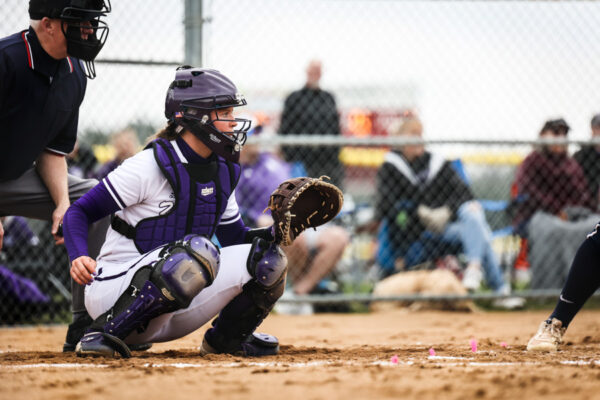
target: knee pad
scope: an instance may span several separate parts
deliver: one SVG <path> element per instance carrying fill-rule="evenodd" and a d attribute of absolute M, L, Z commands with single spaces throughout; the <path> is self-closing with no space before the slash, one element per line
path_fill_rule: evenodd
<path fill-rule="evenodd" d="M 161 253 L 161 257 L 154 265 L 150 280 L 157 285 L 166 298 L 175 302 L 181 308 L 187 307 L 195 296 L 206 287 L 212 284 L 218 272 L 220 264 L 220 252 L 213 243 L 205 237 L 197 235 L 187 235 L 184 239 L 164 248 Z"/>
<path fill-rule="evenodd" d="M 283 294 L 285 287 L 285 282 L 287 271 L 287 259 L 280 247 L 275 244 L 266 241 L 260 238 L 254 238 L 247 261 L 247 270 L 254 279 L 245 285 L 245 290 L 249 290 L 256 304 L 261 308 L 270 310 L 277 300 Z"/>

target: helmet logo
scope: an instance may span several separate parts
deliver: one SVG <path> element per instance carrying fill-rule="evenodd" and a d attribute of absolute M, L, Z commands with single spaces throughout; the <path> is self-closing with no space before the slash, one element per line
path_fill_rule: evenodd
<path fill-rule="evenodd" d="M 208 122 L 209 118 L 209 116 L 208 115 L 204 115 L 201 120 L 201 122 L 200 120 L 201 124 L 206 124 Z"/>
<path fill-rule="evenodd" d="M 220 139 L 215 136 L 215 135 L 211 133 L 209 136 L 211 140 L 217 143 L 220 143 L 221 141 Z"/>

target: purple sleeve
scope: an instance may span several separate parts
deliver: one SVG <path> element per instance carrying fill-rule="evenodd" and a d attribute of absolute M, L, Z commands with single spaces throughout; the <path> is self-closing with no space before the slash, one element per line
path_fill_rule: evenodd
<path fill-rule="evenodd" d="M 98 220 L 119 210 L 119 207 L 106 188 L 103 182 L 101 182 L 73 204 L 66 212 L 63 219 L 63 231 L 66 247 L 71 261 L 81 256 L 85 256 L 89 255 L 87 242 L 89 225 Z"/>
<path fill-rule="evenodd" d="M 224 225 L 219 225 L 216 231 L 216 235 L 222 247 L 245 243 L 245 239 L 246 233 L 250 230 L 245 225 L 241 218 L 235 222 L 230 224 Z"/>

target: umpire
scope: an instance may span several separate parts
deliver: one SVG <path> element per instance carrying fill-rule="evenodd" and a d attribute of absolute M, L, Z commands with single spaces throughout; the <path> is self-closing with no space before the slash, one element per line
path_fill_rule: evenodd
<path fill-rule="evenodd" d="M 29 0 L 30 29 L 0 39 L 0 216 L 13 215 L 51 221 L 53 234 L 56 244 L 63 244 L 59 228 L 64 214 L 71 202 L 79 198 L 96 184 L 96 180 L 84 180 L 68 175 L 65 157 L 73 148 L 76 140 L 79 111 L 86 89 L 86 79 L 95 77 L 93 60 L 105 43 L 109 28 L 102 19 L 110 10 L 110 0 Z M 69 326 L 63 351 L 73 351 L 76 344 L 91 321 L 85 309 L 83 287 L 72 282 L 73 305 L 73 321 Z M 101 220 L 90 231 L 90 252 L 98 253 L 106 232 L 107 220 Z M 3 229 L 0 223 L 0 250 L 2 247 Z"/>

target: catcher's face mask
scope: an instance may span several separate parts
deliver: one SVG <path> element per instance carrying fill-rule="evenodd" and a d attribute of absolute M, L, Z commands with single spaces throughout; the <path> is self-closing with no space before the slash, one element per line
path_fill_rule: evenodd
<path fill-rule="evenodd" d="M 242 118 L 233 118 L 233 108 L 246 105 L 246 101 L 232 82 L 218 71 L 198 68 L 182 67 L 176 72 L 176 80 L 172 82 L 167 93 L 165 108 L 165 113 L 168 119 L 184 127 L 190 131 L 208 147 L 217 154 L 230 161 L 239 162 L 240 152 L 246 141 L 246 136 L 251 124 L 250 120 Z"/>
<path fill-rule="evenodd" d="M 244 145 L 248 136 L 247 133 L 251 123 L 248 119 L 242 118 L 234 118 L 234 107 L 229 107 L 224 109 L 214 111 L 209 115 L 211 116 L 210 120 L 215 129 L 217 130 L 222 134 L 228 137 L 240 146 Z"/>

